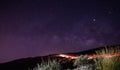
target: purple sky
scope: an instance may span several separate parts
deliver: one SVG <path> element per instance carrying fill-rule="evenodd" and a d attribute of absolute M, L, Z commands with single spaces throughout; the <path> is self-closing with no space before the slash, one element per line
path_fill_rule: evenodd
<path fill-rule="evenodd" d="M 45 55 L 57 53 L 59 53 L 76 52 L 84 50 L 91 49 L 106 45 L 120 44 L 120 7 L 119 2 L 115 1 L 116 0 L 111 1 L 91 0 L 62 0 L 44 0 L 42 1 L 36 0 L 30 1 L 32 0 L 26 1 L 28 0 L 18 1 L 19 0 L 13 1 L 8 0 L 0 2 L 0 63 L 10 61 L 15 59 Z"/>

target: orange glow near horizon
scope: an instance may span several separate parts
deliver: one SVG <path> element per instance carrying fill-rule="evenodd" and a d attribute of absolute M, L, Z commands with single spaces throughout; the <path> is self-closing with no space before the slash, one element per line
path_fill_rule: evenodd
<path fill-rule="evenodd" d="M 80 56 L 75 56 L 63 54 L 59 54 L 58 56 L 67 58 L 72 59 L 76 59 Z"/>
<path fill-rule="evenodd" d="M 116 56 L 120 56 L 119 52 L 118 54 L 109 54 L 97 55 L 88 55 L 88 59 L 93 59 L 100 56 L 105 57 L 111 57 Z M 71 59 L 76 59 L 80 56 L 76 56 L 64 54 L 60 54 L 57 56 L 66 58 Z"/>

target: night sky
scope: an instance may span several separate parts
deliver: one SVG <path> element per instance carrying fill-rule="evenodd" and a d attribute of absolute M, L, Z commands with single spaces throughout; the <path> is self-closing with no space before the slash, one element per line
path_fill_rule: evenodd
<path fill-rule="evenodd" d="M 0 63 L 10 61 L 16 59 L 30 57 L 41 56 L 51 54 L 62 53 L 75 52 L 82 51 L 99 47 L 107 45 L 111 45 L 120 44 L 120 5 L 119 0 L 102 0 L 51 0 L 25 0 L 21 1 L 17 0 L 4 0 L 4 3 L 2 0 L 0 3 Z"/>

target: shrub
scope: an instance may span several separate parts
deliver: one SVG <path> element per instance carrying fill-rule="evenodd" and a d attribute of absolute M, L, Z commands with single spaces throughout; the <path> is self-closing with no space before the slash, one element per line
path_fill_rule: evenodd
<path fill-rule="evenodd" d="M 80 67 L 78 66 L 82 66 L 88 64 L 88 56 L 86 55 L 81 55 L 80 57 L 75 60 L 74 65 Z"/>
<path fill-rule="evenodd" d="M 88 56 L 86 55 L 81 55 L 80 57 L 75 60 L 74 65 L 78 67 L 77 68 L 73 70 L 92 70 L 92 66 L 89 62 Z"/>

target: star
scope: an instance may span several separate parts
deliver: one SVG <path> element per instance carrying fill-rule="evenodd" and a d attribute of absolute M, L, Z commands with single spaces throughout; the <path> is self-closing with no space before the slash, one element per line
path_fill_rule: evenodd
<path fill-rule="evenodd" d="M 93 21 L 95 22 L 96 20 L 94 17 Z"/>

